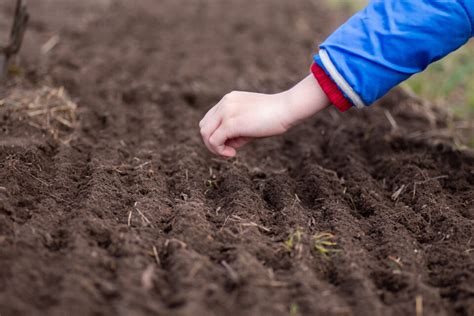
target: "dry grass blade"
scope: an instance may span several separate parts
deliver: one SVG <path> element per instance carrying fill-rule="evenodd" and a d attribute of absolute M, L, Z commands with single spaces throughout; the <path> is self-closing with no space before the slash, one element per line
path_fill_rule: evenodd
<path fill-rule="evenodd" d="M 393 131 L 397 130 L 399 128 L 397 123 L 392 115 L 388 110 L 384 110 L 384 113 L 387 119 L 391 125 Z"/>
<path fill-rule="evenodd" d="M 221 263 L 226 270 L 231 281 L 236 284 L 239 283 L 239 277 L 237 273 L 226 261 L 222 261 Z"/>
<path fill-rule="evenodd" d="M 235 215 L 232 215 L 232 219 L 241 223 L 238 224 L 245 227 L 248 226 L 256 227 L 263 230 L 267 232 L 271 232 L 272 231 L 268 228 L 264 226 L 258 224 L 254 222 L 247 220 L 244 219 L 239 216 Z"/>
<path fill-rule="evenodd" d="M 157 250 L 155 246 L 152 247 L 154 257 L 157 265 L 160 266 L 161 263 L 159 257 Z"/>
<path fill-rule="evenodd" d="M 43 44 L 40 50 L 43 55 L 45 55 L 49 53 L 50 51 L 54 49 L 59 42 L 60 41 L 60 37 L 57 35 L 53 35 L 48 41 Z"/>
<path fill-rule="evenodd" d="M 399 188 L 392 194 L 391 198 L 393 201 L 397 201 L 399 198 L 404 189 L 405 189 L 405 185 L 404 184 Z"/>
<path fill-rule="evenodd" d="M 152 163 L 150 162 L 152 161 L 146 161 L 148 162 L 145 162 L 133 168 L 136 170 L 141 169 L 144 169 L 142 168 Z"/>
<path fill-rule="evenodd" d="M 138 209 L 137 204 L 139 203 L 135 202 L 134 205 L 134 209 L 138 212 L 142 219 L 144 223 L 148 225 L 152 225 L 151 221 L 150 221 L 140 209 Z"/>
<path fill-rule="evenodd" d="M 19 86 L 10 90 L 8 94 L 2 101 L 4 105 L 8 107 L 13 111 L 20 113 L 24 113 L 31 118 L 32 121 L 30 125 L 35 126 L 47 131 L 57 139 L 62 132 L 70 132 L 76 126 L 77 118 L 76 112 L 77 110 L 77 104 L 72 101 L 65 91 L 63 87 L 57 88 L 52 88 L 47 86 L 43 86 L 38 88 L 26 88 Z"/>
<path fill-rule="evenodd" d="M 416 316 L 422 316 L 423 314 L 423 300 L 421 295 L 417 295 L 415 299 L 415 303 L 416 307 L 415 306 L 416 312 Z"/>
<path fill-rule="evenodd" d="M 130 228 L 131 224 L 132 211 L 130 211 L 128 217 L 127 223 Z"/>
<path fill-rule="evenodd" d="M 428 182 L 441 179 L 445 179 L 449 177 L 446 175 L 440 175 L 442 176 L 437 176 L 432 178 L 426 179 L 422 181 L 415 181 L 413 184 L 413 189 L 412 200 L 414 200 L 416 194 L 416 190 L 417 186 Z"/>

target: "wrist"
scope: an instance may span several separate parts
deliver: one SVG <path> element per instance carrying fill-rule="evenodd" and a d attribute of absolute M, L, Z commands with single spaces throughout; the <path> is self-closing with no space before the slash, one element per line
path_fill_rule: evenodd
<path fill-rule="evenodd" d="M 321 88 L 318 82 L 313 75 L 309 75 L 292 88 L 280 94 L 283 100 L 286 115 L 284 115 L 284 119 L 285 125 L 288 129 L 309 117 L 319 112 L 328 106 L 330 102 L 324 91 Z"/>

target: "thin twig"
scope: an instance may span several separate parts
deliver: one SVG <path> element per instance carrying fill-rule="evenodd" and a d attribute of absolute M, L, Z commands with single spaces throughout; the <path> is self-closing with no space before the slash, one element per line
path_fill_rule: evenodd
<path fill-rule="evenodd" d="M 138 203 L 136 202 L 135 201 L 134 206 L 135 210 L 139 213 L 142 218 L 146 223 L 151 225 L 152 224 L 150 220 L 145 216 L 143 212 L 138 209 L 137 206 Z"/>

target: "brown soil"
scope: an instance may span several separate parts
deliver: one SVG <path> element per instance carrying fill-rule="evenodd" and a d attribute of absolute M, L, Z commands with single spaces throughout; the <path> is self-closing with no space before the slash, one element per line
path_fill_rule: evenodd
<path fill-rule="evenodd" d="M 211 156 L 201 143 L 197 123 L 206 110 L 232 89 L 273 92 L 286 88 L 307 73 L 316 44 L 345 18 L 325 9 L 318 1 L 116 0 L 46 0 L 29 2 L 32 19 L 22 56 L 23 79 L 15 79 L 0 89 L 0 195 L 0 315 L 452 315 L 474 315 L 474 209 L 474 155 L 454 149 L 447 140 L 433 139 L 434 131 L 447 127 L 443 113 L 398 89 L 371 109 L 340 114 L 331 108 L 283 136 L 257 142 L 244 149 L 236 159 L 226 160 Z M 62 87 L 77 105 L 77 121 L 70 127 L 50 123 L 50 115 L 33 117 L 13 103 L 12 91 L 42 91 L 43 86 Z M 15 1 L 1 1 L 0 12 L 1 33 L 6 35 L 6 22 Z M 40 47 L 56 34 L 60 42 L 47 54 L 40 53 Z M 394 117 L 399 129 L 393 129 L 386 115 Z M 313 237 L 322 233 L 333 234 L 325 239 Z M 318 243 L 328 251 L 326 255 L 315 247 Z"/>

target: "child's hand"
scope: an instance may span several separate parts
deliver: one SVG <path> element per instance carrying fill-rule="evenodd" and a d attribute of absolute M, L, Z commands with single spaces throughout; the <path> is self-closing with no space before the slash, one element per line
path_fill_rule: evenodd
<path fill-rule="evenodd" d="M 256 138 L 282 134 L 290 127 L 285 120 L 286 112 L 288 108 L 287 101 L 283 94 L 270 95 L 246 92 L 239 92 L 235 91 L 224 96 L 222 100 L 210 110 L 200 122 L 201 134 L 206 145 L 211 152 L 225 156 L 234 156 L 236 153 L 236 149 L 242 146 L 252 139 Z"/>
<path fill-rule="evenodd" d="M 230 157 L 235 156 L 236 150 L 253 139 L 277 135 L 284 133 L 292 126 L 303 119 L 321 110 L 329 104 L 327 98 L 312 75 L 310 75 L 293 88 L 287 91 L 277 94 L 262 94 L 246 92 L 232 92 L 226 95 L 219 103 L 209 110 L 199 124 L 204 142 L 209 150 L 217 154 Z"/>

